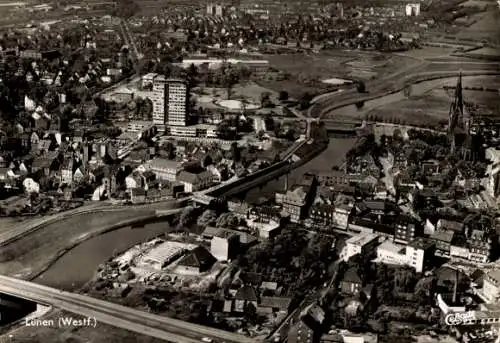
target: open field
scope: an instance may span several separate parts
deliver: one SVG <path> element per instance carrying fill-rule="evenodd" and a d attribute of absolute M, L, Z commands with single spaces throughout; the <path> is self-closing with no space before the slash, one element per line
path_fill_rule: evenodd
<path fill-rule="evenodd" d="M 314 94 L 329 87 L 320 81 L 331 78 L 340 78 L 349 80 L 356 79 L 367 80 L 379 78 L 391 72 L 412 64 L 420 63 L 414 59 L 403 56 L 355 51 L 326 51 L 318 54 L 310 55 L 294 54 L 272 55 L 266 55 L 265 58 L 269 61 L 271 66 L 290 74 L 289 80 L 277 81 L 258 81 L 262 85 L 273 89 L 277 91 L 284 90 L 288 91 L 291 96 L 298 97 L 307 92 Z"/>
<path fill-rule="evenodd" d="M 112 225 L 123 220 L 132 219 L 138 216 L 150 213 L 152 214 L 154 210 L 144 209 L 139 210 L 125 209 L 123 211 L 115 212 L 94 213 L 74 216 L 66 220 L 50 224 L 43 228 L 15 241 L 2 249 L 0 256 L 0 274 L 7 275 L 15 275 L 23 277 L 27 277 L 36 273 L 55 258 L 60 251 L 66 248 L 79 239 L 87 235 L 101 231 L 103 227 Z"/>
<path fill-rule="evenodd" d="M 55 327 L 31 327 L 23 325 L 9 332 L 12 336 L 11 340 L 0 335 L 0 341 L 5 342 L 34 342 L 67 343 L 67 342 L 78 343 L 90 342 L 95 343 L 165 343 L 165 341 L 151 337 L 137 334 L 137 333 L 118 328 L 97 322 L 96 328 L 91 326 L 75 327 L 60 327 L 56 325 Z M 52 319 L 57 323 L 58 319 L 62 317 L 71 317 L 75 319 L 80 319 L 80 317 L 68 312 L 56 310 L 42 318 L 47 319 Z"/>
<path fill-rule="evenodd" d="M 425 46 L 420 49 L 415 49 L 400 53 L 397 53 L 394 55 L 399 56 L 408 57 L 418 59 L 430 59 L 437 58 L 443 56 L 447 56 L 455 51 L 455 48 L 443 47 L 439 47 Z"/>
<path fill-rule="evenodd" d="M 395 119 L 402 123 L 420 126 L 424 124 L 428 125 L 437 126 L 444 123 L 448 120 L 449 108 L 455 92 L 451 89 L 446 90 L 442 89 L 436 89 L 422 96 L 414 97 L 385 105 L 374 109 L 366 113 L 367 116 L 377 117 L 377 121 L 387 120 L 391 121 Z M 500 95 L 492 92 L 472 91 L 463 90 L 464 101 L 485 105 L 492 107 L 500 105 Z"/>
<path fill-rule="evenodd" d="M 369 111 L 366 115 L 378 121 L 386 121 L 393 122 L 395 120 L 408 125 L 414 125 L 419 126 L 425 124 L 435 126 L 439 126 L 442 122 L 447 120 L 450 102 L 445 100 L 441 97 L 430 95 L 420 97 L 416 97 L 399 101 L 382 106 Z"/>
<path fill-rule="evenodd" d="M 467 39 L 474 39 L 479 42 L 482 40 L 490 40 L 496 44 L 500 43 L 500 25 L 498 25 L 500 18 L 500 12 L 498 8 L 494 2 L 495 7 L 490 9 L 486 12 L 478 13 L 471 16 L 471 19 L 475 21 L 473 24 L 466 28 L 461 28 L 456 35 L 458 38 Z"/>
<path fill-rule="evenodd" d="M 491 1 L 481 0 L 467 0 L 460 5 L 463 7 L 480 7 L 480 8 L 488 6 L 492 4 Z"/>
<path fill-rule="evenodd" d="M 315 79 L 320 80 L 337 77 L 342 78 L 355 78 L 359 77 L 361 71 L 367 74 L 372 74 L 376 77 L 392 71 L 408 63 L 407 58 L 388 54 L 374 53 L 355 51 L 327 51 L 316 54 L 309 55 L 295 54 L 271 55 L 264 57 L 269 60 L 271 66 L 285 71 L 301 79 Z"/>
<path fill-rule="evenodd" d="M 497 77 L 483 77 L 467 78 L 466 82 L 462 83 L 464 87 L 478 87 L 493 88 L 500 89 L 500 75 Z"/>

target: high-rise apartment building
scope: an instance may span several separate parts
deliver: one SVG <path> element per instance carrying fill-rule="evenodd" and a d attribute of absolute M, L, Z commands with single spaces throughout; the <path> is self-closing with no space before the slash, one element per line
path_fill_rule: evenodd
<path fill-rule="evenodd" d="M 153 87 L 152 92 L 150 96 L 153 104 L 153 124 L 154 124 L 160 127 L 164 127 L 165 123 L 165 87 L 166 81 L 165 77 L 156 75 L 153 80 Z"/>
<path fill-rule="evenodd" d="M 163 76 L 157 74 L 153 79 L 152 85 L 153 85 L 151 94 L 149 96 L 153 104 L 153 123 L 161 129 L 164 129 L 165 125 L 172 126 L 186 126 L 187 98 L 187 85 L 183 80 L 177 79 L 167 79 Z"/>
<path fill-rule="evenodd" d="M 165 103 L 166 121 L 169 126 L 186 126 L 186 118 L 187 96 L 187 87 L 186 83 L 182 80 L 174 79 L 167 79 L 165 86 Z"/>

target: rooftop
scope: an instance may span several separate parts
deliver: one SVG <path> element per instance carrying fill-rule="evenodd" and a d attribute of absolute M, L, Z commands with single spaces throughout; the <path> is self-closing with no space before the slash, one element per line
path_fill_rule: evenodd
<path fill-rule="evenodd" d="M 211 266 L 216 260 L 205 247 L 198 246 L 185 256 L 178 264 L 184 266 L 197 267 L 199 268 L 207 266 Z"/>
<path fill-rule="evenodd" d="M 434 244 L 430 241 L 422 237 L 418 237 L 409 243 L 408 245 L 416 249 L 417 249 L 425 250 L 429 248 Z"/>
<path fill-rule="evenodd" d="M 378 239 L 378 235 L 373 233 L 369 233 L 365 234 L 353 236 L 346 240 L 346 244 L 349 244 L 363 246 L 367 244 L 375 239 Z"/>

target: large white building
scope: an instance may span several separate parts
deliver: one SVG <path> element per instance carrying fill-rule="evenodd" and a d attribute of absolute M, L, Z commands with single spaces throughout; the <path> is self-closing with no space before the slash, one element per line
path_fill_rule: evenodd
<path fill-rule="evenodd" d="M 374 252 L 376 247 L 379 242 L 379 235 L 371 233 L 366 233 L 368 234 L 363 234 L 354 236 L 346 240 L 345 245 L 340 257 L 345 261 L 347 261 L 353 256 L 360 254 L 368 254 Z"/>
<path fill-rule="evenodd" d="M 233 259 L 236 255 L 238 250 L 239 244 L 239 237 L 236 233 L 221 230 L 211 239 L 210 252 L 218 261 L 227 261 Z"/>
<path fill-rule="evenodd" d="M 420 14 L 420 3 L 410 3 L 412 4 L 407 4 L 405 8 L 406 16 L 419 16 Z"/>
<path fill-rule="evenodd" d="M 396 244 L 389 240 L 387 240 L 377 247 L 377 262 L 395 265 L 407 265 L 413 267 L 417 273 L 421 273 L 424 268 L 426 260 L 430 258 L 433 254 L 433 246 L 431 242 L 419 237 L 411 242 L 407 245 Z"/>

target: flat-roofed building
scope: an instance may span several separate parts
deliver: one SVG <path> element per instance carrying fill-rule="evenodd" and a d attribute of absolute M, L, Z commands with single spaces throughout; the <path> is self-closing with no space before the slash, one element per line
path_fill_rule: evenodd
<path fill-rule="evenodd" d="M 372 233 L 367 233 L 354 236 L 346 240 L 344 249 L 341 254 L 341 258 L 345 261 L 347 261 L 353 256 L 359 254 L 363 255 L 367 257 L 376 253 L 376 247 L 379 242 L 379 235 Z"/>
<path fill-rule="evenodd" d="M 212 238 L 210 244 L 210 252 L 217 260 L 222 261 L 226 261 L 231 260 L 237 256 L 237 252 L 239 247 L 239 236 L 232 232 L 228 231 L 220 230 Z"/>
<path fill-rule="evenodd" d="M 187 249 L 186 245 L 182 243 L 172 242 L 164 242 L 150 250 L 147 254 L 143 257 L 142 262 L 149 264 L 155 269 L 160 270 L 172 262 L 176 259 L 180 257 L 185 253 Z"/>

